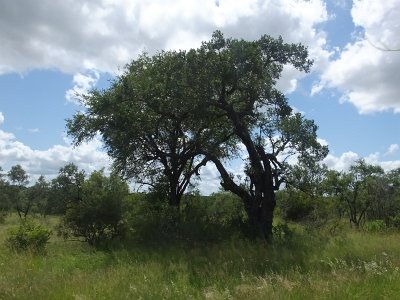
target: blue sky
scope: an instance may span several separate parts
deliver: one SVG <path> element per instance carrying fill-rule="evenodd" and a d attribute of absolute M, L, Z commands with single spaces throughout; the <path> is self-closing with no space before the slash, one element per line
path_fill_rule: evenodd
<path fill-rule="evenodd" d="M 324 162 L 331 168 L 344 171 L 358 158 L 365 158 L 367 162 L 381 165 L 386 171 L 400 166 L 400 51 L 383 51 L 376 48 L 400 49 L 400 3 L 396 0 L 381 1 L 371 0 L 247 0 L 207 0 L 135 1 L 115 0 L 62 2 L 58 1 L 0 0 L 0 112 L 0 165 L 7 171 L 13 164 L 21 164 L 34 179 L 42 173 L 52 178 L 66 162 L 72 161 L 88 172 L 109 165 L 109 160 L 104 152 L 99 138 L 87 144 L 74 148 L 65 134 L 65 120 L 81 109 L 74 98 L 74 92 L 84 92 L 94 87 L 106 88 L 110 79 L 126 64 L 143 51 L 151 53 L 164 49 L 185 49 L 198 46 L 202 40 L 208 40 L 214 30 L 219 29 L 227 36 L 254 40 L 264 34 L 275 36 L 282 35 L 286 42 L 301 42 L 309 47 L 311 57 L 315 60 L 313 72 L 306 76 L 287 67 L 278 85 L 287 95 L 292 106 L 317 122 L 319 138 L 329 145 L 330 153 Z M 203 169 L 201 189 L 211 191 L 218 189 L 218 174 L 211 165 Z M 233 163 L 232 172 L 242 172 L 240 163 Z"/>

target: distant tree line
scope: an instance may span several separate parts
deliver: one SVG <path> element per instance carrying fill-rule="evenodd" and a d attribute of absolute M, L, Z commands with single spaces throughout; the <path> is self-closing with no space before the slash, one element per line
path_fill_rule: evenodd
<path fill-rule="evenodd" d="M 340 172 L 333 170 L 329 170 L 326 166 L 319 164 L 308 165 L 300 164 L 291 167 L 292 171 L 288 179 L 286 188 L 278 192 L 279 206 L 282 215 L 285 219 L 295 221 L 313 221 L 320 224 L 326 223 L 330 219 L 347 219 L 351 227 L 362 228 L 366 223 L 376 221 L 382 223 L 384 227 L 391 227 L 400 228 L 400 168 L 385 172 L 380 166 L 368 164 L 365 160 L 359 159 L 345 172 Z"/>
<path fill-rule="evenodd" d="M 183 196 L 179 212 L 170 205 L 167 190 L 151 189 L 145 193 L 129 193 L 128 184 L 115 173 L 106 176 L 102 170 L 95 171 L 88 176 L 74 164 L 70 163 L 61 168 L 54 179 L 48 181 L 41 175 L 36 182 L 29 185 L 29 177 L 24 169 L 19 165 L 12 166 L 8 172 L 1 171 L 0 188 L 0 214 L 3 218 L 7 214 L 16 213 L 22 220 L 32 215 L 57 215 L 62 217 L 58 233 L 66 238 L 82 238 L 94 246 L 117 237 L 122 237 L 130 230 L 142 230 L 143 238 L 166 234 L 177 234 L 178 227 L 181 233 L 196 228 L 204 233 L 215 237 L 216 233 L 206 232 L 216 226 L 221 235 L 232 227 L 248 233 L 248 216 L 240 203 L 240 199 L 232 193 L 221 192 L 208 196 L 201 196 L 197 190 Z M 347 220 L 350 225 L 357 229 L 368 228 L 369 224 L 376 225 L 380 228 L 400 228 L 400 168 L 385 172 L 381 167 L 368 164 L 362 159 L 355 162 L 347 172 L 340 172 L 328 169 L 325 165 L 300 163 L 289 167 L 291 171 L 284 186 L 277 194 L 278 215 L 285 221 L 300 222 L 313 228 L 324 226 L 331 221 Z M 220 226 L 226 228 L 222 232 Z"/>

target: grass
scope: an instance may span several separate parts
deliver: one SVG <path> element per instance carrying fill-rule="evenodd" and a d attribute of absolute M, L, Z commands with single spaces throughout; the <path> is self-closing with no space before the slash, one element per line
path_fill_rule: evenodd
<path fill-rule="evenodd" d="M 269 246 L 260 241 L 255 243 L 237 238 L 232 238 L 216 243 L 168 243 L 148 245 L 133 243 L 119 244 L 108 250 L 95 250 L 84 243 L 76 242 L 66 242 L 53 235 L 45 256 L 11 253 L 4 245 L 7 227 L 16 223 L 15 217 L 9 217 L 0 228 L 0 299 L 400 299 L 400 236 L 398 232 L 378 234 L 348 231 L 334 237 L 329 237 L 320 233 L 296 230 L 292 239 Z M 54 227 L 57 218 L 49 218 L 44 221 L 48 227 Z"/>

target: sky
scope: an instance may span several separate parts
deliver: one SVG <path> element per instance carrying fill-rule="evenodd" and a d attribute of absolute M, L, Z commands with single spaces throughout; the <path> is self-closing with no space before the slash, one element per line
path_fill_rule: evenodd
<path fill-rule="evenodd" d="M 329 144 L 330 153 L 323 162 L 333 169 L 345 172 L 356 159 L 364 158 L 368 163 L 380 165 L 387 171 L 400 167 L 400 50 L 400 34 L 400 4 L 399 0 L 205 0 L 68 0 L 62 1 L 0 0 L 0 165 L 6 172 L 13 165 L 19 164 L 29 173 L 32 182 L 41 174 L 52 179 L 67 162 L 73 162 L 88 173 L 110 165 L 111 161 L 105 152 L 100 137 L 78 147 L 73 147 L 65 129 L 65 120 L 82 109 L 75 97 L 76 93 L 84 93 L 93 88 L 106 89 L 112 78 L 123 70 L 123 66 L 143 52 L 154 54 L 162 50 L 193 48 L 210 39 L 213 31 L 220 30 L 228 37 L 255 40 L 265 33 L 274 37 L 282 36 L 285 42 L 301 43 L 307 46 L 314 63 L 311 74 L 303 74 L 289 67 L 285 68 L 278 85 L 287 96 L 293 108 L 316 122 L 321 143 Z M 219 189 L 219 177 L 215 167 L 209 164 L 203 168 L 199 188 L 205 194 Z M 230 166 L 232 173 L 243 173 L 243 164 L 234 162 Z"/>

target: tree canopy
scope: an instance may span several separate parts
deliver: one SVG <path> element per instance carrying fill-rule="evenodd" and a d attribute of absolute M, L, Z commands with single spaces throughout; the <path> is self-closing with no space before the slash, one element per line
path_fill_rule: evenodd
<path fill-rule="evenodd" d="M 294 114 L 284 94 L 275 87 L 285 64 L 291 65 L 301 71 L 309 72 L 312 62 L 308 57 L 307 49 L 302 44 L 286 44 L 282 39 L 263 36 L 257 41 L 225 39 L 221 32 L 216 31 L 210 41 L 203 43 L 199 48 L 186 51 L 164 51 L 151 57 L 144 54 L 127 66 L 124 73 L 115 80 L 109 89 L 101 91 L 95 90 L 81 98 L 87 111 L 75 115 L 67 124 L 69 133 L 77 144 L 100 133 L 111 157 L 115 158 L 116 168 L 127 176 L 152 185 L 166 177 L 168 196 L 171 204 L 179 205 L 180 198 L 189 184 L 191 179 L 208 161 L 212 161 L 221 174 L 221 186 L 242 198 L 254 234 L 269 238 L 272 234 L 272 222 L 275 203 L 275 192 L 284 180 L 287 158 L 297 154 L 301 160 L 320 160 L 327 154 L 327 148 L 318 143 L 316 137 L 317 126 L 298 113 Z M 242 182 L 237 182 L 227 169 L 225 161 L 238 155 L 241 147 L 245 149 L 248 159 L 246 175 Z"/>

